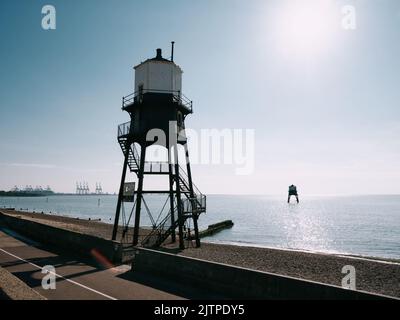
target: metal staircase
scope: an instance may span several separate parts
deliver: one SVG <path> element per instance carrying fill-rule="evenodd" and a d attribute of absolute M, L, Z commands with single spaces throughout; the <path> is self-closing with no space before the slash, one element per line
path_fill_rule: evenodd
<path fill-rule="evenodd" d="M 185 197 L 185 199 L 181 200 L 183 225 L 189 218 L 198 217 L 202 213 L 206 212 L 206 196 L 200 193 L 200 191 L 192 183 L 194 191 L 191 198 L 191 192 L 189 188 L 189 184 L 187 180 L 187 176 L 181 167 L 180 169 L 179 182 L 180 191 Z M 161 246 L 171 235 L 178 225 L 178 220 L 171 226 L 171 211 L 169 211 L 168 215 L 145 237 L 141 244 L 144 247 L 152 248 Z M 173 210 L 177 212 L 177 207 Z"/>
<path fill-rule="evenodd" d="M 184 215 L 191 214 L 195 214 L 199 215 L 206 211 L 206 196 L 202 194 L 198 189 L 192 181 L 193 191 L 193 198 L 189 186 L 188 177 L 187 175 L 181 166 L 179 166 L 180 170 L 179 173 L 179 177 L 178 181 L 180 192 L 185 195 L 186 198 L 182 202 L 183 211 Z"/>
<path fill-rule="evenodd" d="M 168 239 L 168 238 L 172 233 L 175 229 L 177 225 L 177 222 L 175 222 L 175 225 L 171 225 L 171 212 L 169 212 L 167 216 L 163 219 L 161 223 L 150 232 L 144 239 L 141 243 L 142 246 L 145 247 L 149 248 L 158 247 Z"/>
<path fill-rule="evenodd" d="M 118 127 L 118 141 L 120 145 L 122 151 L 125 156 L 128 147 L 129 149 L 128 162 L 128 166 L 130 171 L 137 174 L 139 171 L 140 161 L 140 157 L 139 153 L 134 145 L 132 143 L 129 147 L 128 137 L 130 133 L 130 122 L 122 124 Z M 145 162 L 144 171 L 145 174 L 169 174 L 169 167 L 168 162 L 149 162 Z"/>
<path fill-rule="evenodd" d="M 129 148 L 128 165 L 131 172 L 133 172 L 137 173 L 139 170 L 139 156 L 137 151 L 133 144 Z M 127 138 L 118 138 L 118 141 L 120 145 L 122 151 L 125 156 L 126 152 L 126 151 L 128 147 L 127 144 Z"/>

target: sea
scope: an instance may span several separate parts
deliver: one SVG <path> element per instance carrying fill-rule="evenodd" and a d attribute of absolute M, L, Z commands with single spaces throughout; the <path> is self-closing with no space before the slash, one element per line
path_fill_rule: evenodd
<path fill-rule="evenodd" d="M 226 220 L 233 220 L 234 227 L 202 240 L 208 242 L 230 244 L 244 246 L 253 246 L 361 256 L 400 260 L 400 195 L 318 196 L 302 196 L 299 204 L 294 203 L 288 204 L 286 198 L 278 196 L 224 195 L 208 195 L 207 200 L 207 212 L 199 218 L 200 229 L 205 229 L 208 225 Z M 85 219 L 99 219 L 107 223 L 113 223 L 117 199 L 115 195 L 92 195 L 88 196 L 68 195 L 53 195 L 55 196 L 29 198 L 21 197 L 0 197 L 0 208 L 7 207 L 56 215 L 61 215 Z M 164 216 L 162 209 L 168 198 L 157 195 L 148 195 L 145 202 L 152 213 L 152 219 L 144 209 L 140 220 L 142 225 L 151 226 L 153 219 L 156 224 Z M 128 204 L 124 208 L 123 220 L 128 221 L 131 209 Z"/>

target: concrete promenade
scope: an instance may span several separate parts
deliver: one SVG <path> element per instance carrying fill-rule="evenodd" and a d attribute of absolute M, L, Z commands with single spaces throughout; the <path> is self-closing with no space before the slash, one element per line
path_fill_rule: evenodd
<path fill-rule="evenodd" d="M 9 230 L 2 228 L 0 232 L 0 266 L 5 269 L 24 282 L 31 288 L 49 300 L 171 300 L 211 298 L 209 294 L 171 283 L 146 275 L 133 274 L 129 272 L 130 267 L 125 265 L 117 267 L 106 268 L 102 264 L 101 258 L 86 259 L 78 255 L 76 256 L 47 247 L 23 237 Z M 44 290 L 41 285 L 42 279 L 45 275 L 41 273 L 42 268 L 47 265 L 55 266 L 57 275 L 56 290 Z"/>

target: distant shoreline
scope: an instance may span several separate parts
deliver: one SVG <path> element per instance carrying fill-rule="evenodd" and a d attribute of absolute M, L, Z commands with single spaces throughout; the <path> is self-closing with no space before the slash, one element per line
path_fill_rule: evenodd
<path fill-rule="evenodd" d="M 103 194 L 83 194 L 67 193 L 57 193 L 53 195 L 58 196 L 82 196 L 80 197 L 89 196 L 117 196 L 117 194 L 111 194 L 107 193 Z"/>
<path fill-rule="evenodd" d="M 54 193 L 52 192 L 34 192 L 16 191 L 0 191 L 0 197 L 46 197 L 54 195 Z"/>
<path fill-rule="evenodd" d="M 117 196 L 113 194 L 81 194 L 83 195 L 72 193 L 45 193 L 25 192 L 11 192 L 13 191 L 8 192 L 4 191 L 0 191 L 0 197 L 11 197 L 32 198 L 42 197 L 63 196 L 112 196 Z"/>

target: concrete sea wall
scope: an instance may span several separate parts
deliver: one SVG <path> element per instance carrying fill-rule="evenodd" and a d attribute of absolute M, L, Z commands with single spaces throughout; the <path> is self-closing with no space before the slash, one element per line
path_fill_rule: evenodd
<path fill-rule="evenodd" d="M 27 220 L 0 213 L 0 223 L 21 234 L 34 240 L 42 243 L 56 246 L 56 247 L 74 251 L 87 256 L 95 255 L 98 257 L 99 255 L 105 258 L 110 262 L 117 263 L 122 261 L 122 245 L 116 242 L 93 236 L 67 230 L 58 228 L 32 221 Z"/>
<path fill-rule="evenodd" d="M 364 300 L 389 299 L 389 297 L 381 296 L 359 291 L 353 291 L 330 285 L 273 274 L 217 263 L 192 258 L 184 257 L 148 249 L 139 248 L 136 251 L 132 267 L 132 272 L 144 273 L 148 273 L 192 286 L 201 287 L 207 290 L 219 293 L 234 299 L 284 299 L 331 300 L 335 299 L 346 300 Z"/>
<path fill-rule="evenodd" d="M 225 220 L 227 221 L 222 221 L 222 222 L 211 225 L 208 226 L 208 228 L 199 232 L 199 237 L 202 238 L 206 237 L 211 236 L 223 230 L 230 228 L 232 228 L 234 224 L 231 220 Z"/>

